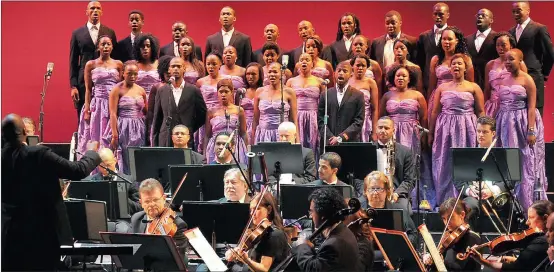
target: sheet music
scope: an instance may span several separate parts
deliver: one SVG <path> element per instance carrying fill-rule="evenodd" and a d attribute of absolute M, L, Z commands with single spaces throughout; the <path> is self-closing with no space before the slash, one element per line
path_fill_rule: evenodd
<path fill-rule="evenodd" d="M 211 246 L 198 228 L 197 227 L 190 230 L 185 231 L 184 235 L 186 236 L 190 244 L 196 251 L 200 256 L 208 267 L 210 271 L 227 271 L 227 266 L 223 262 L 217 255 Z"/>

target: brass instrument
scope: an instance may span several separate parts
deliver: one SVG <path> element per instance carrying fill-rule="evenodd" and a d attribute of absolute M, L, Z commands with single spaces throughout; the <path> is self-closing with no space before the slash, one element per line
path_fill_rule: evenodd
<path fill-rule="evenodd" d="M 396 150 L 395 143 L 395 136 L 393 135 L 392 139 L 387 142 L 386 147 L 386 153 L 387 161 L 386 174 L 388 178 L 389 182 L 389 185 L 391 192 L 394 192 L 394 185 L 395 163 L 395 154 Z M 392 193 L 391 193 L 388 200 L 390 201 L 392 198 Z"/>
<path fill-rule="evenodd" d="M 429 202 L 426 198 L 427 189 L 427 185 L 423 185 L 423 199 L 419 205 L 419 208 L 425 210 L 431 210 L 431 207 Z"/>
<path fill-rule="evenodd" d="M 509 233 L 505 225 L 502 221 L 496 210 L 497 209 L 505 205 L 509 198 L 506 193 L 500 193 L 495 196 L 494 193 L 485 181 L 482 181 L 483 186 L 490 190 L 493 195 L 487 199 L 482 199 L 481 208 L 485 214 L 490 220 L 495 228 L 500 234 L 505 233 Z M 478 183 L 474 182 L 473 186 L 469 187 L 474 193 L 479 194 L 478 188 Z M 497 224 L 493 218 L 494 215 L 498 224 Z M 490 198 L 494 198 L 493 199 L 491 204 Z"/>

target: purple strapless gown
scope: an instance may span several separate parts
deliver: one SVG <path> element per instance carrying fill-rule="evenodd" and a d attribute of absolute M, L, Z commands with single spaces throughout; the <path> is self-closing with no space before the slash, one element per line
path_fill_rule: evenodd
<path fill-rule="evenodd" d="M 260 113 L 259 122 L 255 134 L 255 143 L 264 142 L 274 142 L 278 140 L 278 127 L 280 123 L 281 105 L 281 101 L 275 101 L 261 100 L 259 103 L 259 109 Z M 290 105 L 285 101 L 284 110 L 284 120 L 289 120 Z"/>
<path fill-rule="evenodd" d="M 247 132 L 248 142 L 249 144 L 253 144 L 252 138 L 251 140 L 252 125 L 254 112 L 253 99 L 251 99 L 244 97 L 241 101 L 241 107 L 243 108 L 245 115 L 247 126 Z"/>
<path fill-rule="evenodd" d="M 196 85 L 196 83 L 199 78 L 199 73 L 196 71 L 188 71 L 190 72 L 185 72 L 183 76 L 184 77 L 184 81 L 191 84 Z"/>
<path fill-rule="evenodd" d="M 498 100 L 498 96 L 497 92 L 499 85 L 502 80 L 503 76 L 509 74 L 505 68 L 499 71 L 493 70 L 489 71 L 489 82 L 491 86 L 491 94 L 490 99 L 486 101 L 484 105 L 485 107 L 485 111 L 486 115 L 494 118 L 498 110 L 499 103 Z"/>
<path fill-rule="evenodd" d="M 158 83 L 161 82 L 157 70 L 146 71 L 140 70 L 139 70 L 137 79 L 135 83 L 143 88 L 146 92 L 146 96 L 147 100 L 149 96 L 151 88 Z"/>
<path fill-rule="evenodd" d="M 315 155 L 318 153 L 318 149 L 319 136 L 317 120 L 318 107 L 320 94 L 320 88 L 313 86 L 305 88 L 294 88 L 297 97 L 298 113 L 299 140 L 302 146 L 313 150 Z"/>
<path fill-rule="evenodd" d="M 366 71 L 365 76 L 370 78 L 374 80 L 375 80 L 375 76 L 372 70 L 370 69 L 372 68 L 368 68 Z"/>
<path fill-rule="evenodd" d="M 246 86 L 246 85 L 242 77 L 239 76 L 225 75 L 224 78 L 231 79 L 231 80 L 233 84 L 234 90 L 235 91 L 240 88 L 245 88 Z M 233 96 L 234 94 L 236 92 L 233 92 Z"/>
<path fill-rule="evenodd" d="M 215 86 L 207 85 L 202 85 L 200 88 L 203 97 L 208 111 L 214 108 L 219 107 L 219 102 L 218 98 L 217 89 Z M 205 131 L 204 125 L 200 127 L 196 133 L 194 133 L 194 143 L 196 147 L 197 152 L 202 153 Z"/>
<path fill-rule="evenodd" d="M 81 111 L 80 120 L 78 130 L 78 142 L 77 151 L 84 154 L 87 150 L 86 146 L 89 141 L 98 141 L 100 145 L 100 148 L 109 146 L 109 142 L 106 144 L 103 140 L 105 131 L 109 126 L 109 94 L 112 89 L 119 81 L 119 73 L 117 69 L 113 68 L 108 69 L 101 67 L 97 67 L 91 71 L 93 84 L 92 91 L 92 96 L 90 104 L 90 119 L 88 123 L 84 119 L 84 111 Z M 77 158 L 81 157 L 79 154 Z"/>
<path fill-rule="evenodd" d="M 145 118 L 143 113 L 143 109 L 145 105 L 145 100 L 141 97 L 134 97 L 124 96 L 120 98 L 118 106 L 118 122 L 119 140 L 118 142 L 119 146 L 116 152 L 118 160 L 118 164 L 119 170 L 128 175 L 131 174 L 129 157 L 128 152 L 128 147 L 141 146 L 145 146 Z M 110 138 L 111 140 L 111 131 L 110 134 Z"/>
<path fill-rule="evenodd" d="M 361 132 L 362 142 L 370 142 L 372 141 L 371 137 L 372 131 L 372 114 L 371 116 L 372 111 L 371 110 L 372 106 L 370 101 L 371 97 L 370 92 L 371 91 L 364 89 L 359 90 L 363 93 L 364 97 L 364 105 L 365 113 L 364 120 Z"/>
<path fill-rule="evenodd" d="M 443 91 L 440 101 L 442 105 L 442 111 L 438 116 L 436 122 L 432 151 L 433 178 L 435 185 L 437 203 L 441 203 L 451 197 L 456 197 L 457 193 L 452 180 L 452 158 L 450 148 L 455 147 L 474 147 L 477 145 L 476 140 L 476 116 L 474 113 L 474 95 L 468 92 Z"/>
<path fill-rule="evenodd" d="M 317 67 L 312 69 L 311 74 L 322 79 L 326 79 L 330 77 L 329 72 L 326 68 L 319 67 Z"/>
<path fill-rule="evenodd" d="M 206 147 L 205 154 L 208 164 L 215 160 L 215 139 L 218 133 L 226 131 L 231 134 L 233 130 L 237 129 L 238 121 L 238 114 L 230 114 L 229 127 L 229 131 L 227 131 L 227 122 L 225 116 L 217 116 L 213 117 L 210 121 L 212 128 L 212 136 L 209 141 Z M 235 134 L 235 143 L 236 143 L 234 152 L 239 162 L 243 164 L 247 164 L 248 160 L 246 156 L 247 151 L 245 143 L 243 139 L 239 135 Z"/>
<path fill-rule="evenodd" d="M 429 98 L 428 103 L 428 120 L 431 120 L 431 116 L 434 102 L 434 97 L 435 91 L 441 84 L 449 82 L 453 80 L 453 76 L 450 71 L 448 66 L 440 65 L 435 68 L 436 75 L 437 77 L 437 82 L 436 87 L 432 92 Z"/>
<path fill-rule="evenodd" d="M 519 148 L 521 151 L 521 161 L 522 169 L 521 182 L 517 183 L 515 189 L 518 197 L 525 211 L 533 202 L 533 194 L 536 182 L 540 181 L 540 185 L 543 185 L 543 193 L 547 190 L 547 183 L 545 171 L 545 154 L 544 127 L 540 113 L 537 108 L 535 115 L 535 122 L 536 142 L 534 146 L 530 147 L 527 142 L 528 115 L 527 104 L 527 96 L 525 88 L 519 85 L 514 85 L 510 86 L 499 86 L 497 91 L 499 102 L 498 112 L 496 117 L 497 129 L 499 136 L 499 146 L 507 148 Z M 540 198 L 545 199 L 546 195 L 543 194 Z"/>

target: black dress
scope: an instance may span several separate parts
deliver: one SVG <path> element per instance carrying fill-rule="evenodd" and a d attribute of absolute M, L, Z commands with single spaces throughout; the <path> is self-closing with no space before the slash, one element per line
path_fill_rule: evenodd
<path fill-rule="evenodd" d="M 277 228 L 273 227 L 268 229 L 268 233 L 266 233 L 260 242 L 251 250 L 250 249 L 249 258 L 256 262 L 261 262 L 262 256 L 272 257 L 273 261 L 271 266 L 269 270 L 271 271 L 273 269 L 283 261 L 288 255 L 290 251 L 290 247 L 285 233 L 281 230 Z M 249 271 L 247 265 L 242 264 L 233 266 L 232 271 Z"/>
<path fill-rule="evenodd" d="M 467 258 L 466 260 L 460 260 L 456 258 L 456 253 L 464 253 L 468 247 L 470 247 L 480 243 L 481 241 L 479 235 L 472 231 L 468 231 L 457 243 L 447 249 L 444 254 L 444 263 L 446 268 L 450 271 L 481 271 L 481 266 L 478 262 L 471 258 Z"/>

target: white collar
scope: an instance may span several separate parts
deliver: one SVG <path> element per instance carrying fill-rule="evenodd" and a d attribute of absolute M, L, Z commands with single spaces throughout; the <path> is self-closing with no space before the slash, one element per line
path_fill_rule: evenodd
<path fill-rule="evenodd" d="M 335 87 L 338 93 L 342 95 L 344 95 L 349 86 L 348 82 L 342 89 L 338 87 L 340 86 L 338 84 L 337 82 Z M 338 90 L 342 90 L 342 94 L 340 91 Z"/>
<path fill-rule="evenodd" d="M 179 89 L 180 90 L 182 91 L 184 87 L 185 83 L 185 81 L 183 80 L 179 87 L 174 87 L 173 83 L 172 85 L 171 83 L 170 85 L 174 91 Z"/>
<path fill-rule="evenodd" d="M 483 34 L 486 38 L 492 30 L 493 29 L 489 27 L 488 29 L 483 32 L 482 32 L 478 30 L 476 36 L 477 37 L 480 35 L 478 34 Z"/>
<path fill-rule="evenodd" d="M 100 22 L 99 22 L 95 25 L 93 25 L 89 20 L 87 23 L 87 29 L 90 30 L 91 30 L 92 26 L 96 26 L 98 29 L 99 31 L 100 27 Z"/>
<path fill-rule="evenodd" d="M 378 140 L 378 144 L 386 146 L 386 144 L 381 142 L 382 141 Z M 391 141 L 390 139 L 389 142 Z M 388 143 L 388 142 L 387 141 L 387 143 Z"/>
<path fill-rule="evenodd" d="M 437 29 L 441 30 L 441 31 L 445 29 L 448 25 L 446 24 L 441 28 L 439 29 L 435 24 L 434 26 L 433 30 L 434 28 L 434 33 L 435 33 Z"/>
<path fill-rule="evenodd" d="M 400 31 L 396 36 L 395 38 L 389 38 L 391 37 L 387 34 L 385 35 L 386 37 L 386 41 L 391 40 L 400 39 L 401 33 Z"/>
<path fill-rule="evenodd" d="M 245 203 L 246 193 L 245 194 L 239 201 L 239 203 Z"/>
<path fill-rule="evenodd" d="M 529 16 L 528 19 L 527 19 L 521 24 L 520 25 L 523 30 L 526 26 L 527 26 L 531 19 Z"/>
<path fill-rule="evenodd" d="M 143 34 L 141 33 L 143 32 L 139 33 L 139 35 L 132 34 L 134 33 L 132 31 L 130 34 L 131 39 L 133 40 L 138 36 L 141 34 Z"/>
<path fill-rule="evenodd" d="M 349 38 L 347 38 L 347 37 L 343 35 L 343 40 L 346 41 L 351 41 L 349 42 L 353 41 L 353 40 L 356 36 L 356 34 L 354 34 Z"/>
<path fill-rule="evenodd" d="M 323 180 L 322 181 L 327 184 L 330 185 L 336 185 L 338 181 L 338 178 L 335 176 L 334 180 L 332 182 L 328 183 L 327 181 Z"/>
<path fill-rule="evenodd" d="M 229 36 L 232 36 L 234 32 L 234 26 L 231 30 L 227 31 L 226 32 L 223 28 L 221 31 L 223 36 L 224 35 L 227 33 L 231 35 Z"/>

